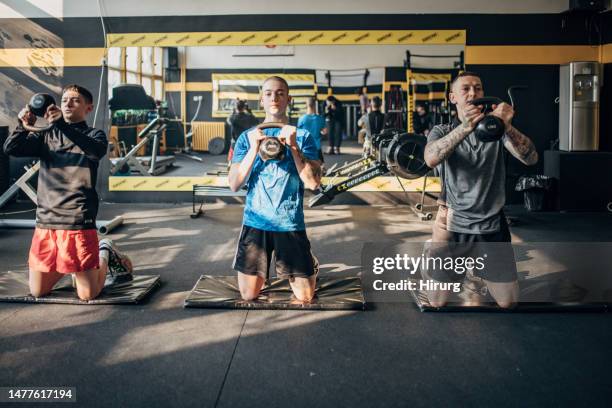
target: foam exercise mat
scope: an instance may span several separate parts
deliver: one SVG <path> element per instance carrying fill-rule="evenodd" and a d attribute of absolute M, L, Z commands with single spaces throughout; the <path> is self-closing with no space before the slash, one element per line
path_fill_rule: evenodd
<path fill-rule="evenodd" d="M 84 304 L 88 305 L 105 304 L 135 304 L 141 301 L 160 285 L 160 279 L 159 275 L 135 275 L 132 281 L 114 285 L 104 289 L 98 298 L 88 301 L 84 301 L 79 299 L 74 288 L 72 287 L 71 278 L 69 275 L 61 279 L 50 293 L 44 297 L 36 298 L 30 295 L 29 290 L 27 274 L 9 272 L 0 274 L 0 302 L 45 303 L 74 304 Z"/>
<path fill-rule="evenodd" d="M 456 311 L 499 312 L 605 312 L 612 308 L 612 276 L 609 272 L 612 264 L 612 244 L 592 242 L 537 242 L 533 243 L 483 242 L 428 242 L 377 242 L 364 244 L 362 259 L 363 270 L 362 281 L 365 297 L 368 302 L 415 302 L 421 311 L 450 312 Z"/>
<path fill-rule="evenodd" d="M 360 277 L 341 278 L 321 277 L 317 283 L 316 296 L 312 302 L 306 304 L 294 298 L 288 279 L 272 279 L 269 286 L 263 289 L 260 295 L 255 301 L 242 301 L 235 276 L 216 276 L 202 275 L 184 303 L 184 307 L 247 309 L 286 309 L 309 310 L 364 310 L 366 305 L 362 290 Z"/>
<path fill-rule="evenodd" d="M 431 305 L 425 292 L 417 290 L 411 292 L 415 302 L 421 311 L 426 312 L 605 312 L 609 311 L 612 304 L 608 302 L 585 302 L 579 299 L 578 288 L 574 287 L 563 280 L 558 281 L 555 286 L 550 282 L 544 282 L 533 279 L 532 282 L 526 281 L 520 282 L 520 291 L 519 302 L 513 309 L 503 309 L 498 307 L 492 298 L 472 289 L 464 290 L 460 296 L 450 300 L 445 306 L 438 308 Z M 543 289 L 550 291 L 551 289 L 563 294 L 548 302 L 540 301 L 529 301 L 535 291 Z"/>

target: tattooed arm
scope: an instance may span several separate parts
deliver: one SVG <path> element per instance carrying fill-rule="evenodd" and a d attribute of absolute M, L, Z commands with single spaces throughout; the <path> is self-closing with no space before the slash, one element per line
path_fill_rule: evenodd
<path fill-rule="evenodd" d="M 434 141 L 428 142 L 425 148 L 424 154 L 425 162 L 430 168 L 434 168 L 439 164 L 444 161 L 451 155 L 455 148 L 471 131 L 471 129 L 467 129 L 460 125 L 443 137 Z"/>
<path fill-rule="evenodd" d="M 426 164 L 431 168 L 435 167 L 439 164 L 447 159 L 452 153 L 458 144 L 469 135 L 478 123 L 484 116 L 481 112 L 481 106 L 468 105 L 462 113 L 461 117 L 462 123 L 452 131 L 443 137 L 434 141 L 428 142 L 425 148 L 424 155 Z"/>
<path fill-rule="evenodd" d="M 513 156 L 526 165 L 530 166 L 536 164 L 538 160 L 538 154 L 532 141 L 517 129 L 513 127 L 512 122 L 514 111 L 513 107 L 505 103 L 502 103 L 496 106 L 492 114 L 502 119 L 505 125 L 505 135 L 503 139 L 504 146 Z"/>
<path fill-rule="evenodd" d="M 535 165 L 538 161 L 538 154 L 532 141 L 522 133 L 511 125 L 507 128 L 504 140 L 504 146 L 513 156 L 526 165 L 530 166 Z"/>

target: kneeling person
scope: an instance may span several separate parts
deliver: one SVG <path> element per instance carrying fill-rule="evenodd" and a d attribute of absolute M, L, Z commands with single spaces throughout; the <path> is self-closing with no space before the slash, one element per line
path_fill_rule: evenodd
<path fill-rule="evenodd" d="M 45 118 L 50 125 L 47 129 L 32 128 L 37 119 L 27 106 L 18 115 L 18 126 L 4 144 L 4 150 L 8 155 L 40 158 L 40 171 L 38 180 L 36 226 L 29 254 L 29 280 L 30 292 L 35 298 L 49 294 L 57 282 L 66 274 L 73 274 L 78 296 L 82 301 L 97 298 L 105 285 L 120 281 L 131 280 L 132 265 L 130 259 L 116 250 L 111 240 L 98 241 L 95 221 L 98 210 L 98 197 L 95 187 L 99 161 L 106 153 L 108 145 L 105 133 L 101 130 L 89 127 L 85 121 L 86 116 L 93 110 L 93 98 L 88 90 L 78 85 L 69 85 L 62 90 L 61 109 L 52 104 L 46 111 Z"/>
<path fill-rule="evenodd" d="M 245 206 L 243 223 L 233 267 L 238 272 L 238 281 L 242 298 L 249 301 L 257 298 L 265 282 L 273 251 L 276 259 L 276 272 L 280 277 L 288 278 L 295 296 L 298 300 L 308 302 L 314 297 L 316 281 L 316 262 L 312 254 L 304 223 L 303 204 L 304 188 L 315 189 L 320 185 L 321 173 L 317 146 L 313 136 L 308 131 L 289 126 L 286 110 L 291 99 L 287 82 L 282 78 L 274 76 L 265 80 L 262 87 L 261 103 L 266 113 L 265 122 L 279 122 L 285 125 L 280 129 L 250 129 L 241 134 L 236 143 L 229 175 L 230 188 L 237 192 L 245 183 L 248 189 Z M 267 137 L 278 137 L 284 144 L 286 152 L 282 160 L 264 160 L 258 155 L 260 142 Z"/>

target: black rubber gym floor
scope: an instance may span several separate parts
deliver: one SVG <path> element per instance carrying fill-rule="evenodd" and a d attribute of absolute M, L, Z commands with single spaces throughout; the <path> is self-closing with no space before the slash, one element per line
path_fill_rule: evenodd
<path fill-rule="evenodd" d="M 127 223 L 110 235 L 133 259 L 138 274 L 160 275 L 163 285 L 141 304 L 125 306 L 0 303 L 0 386 L 76 386 L 78 406 L 97 407 L 120 406 L 276 407 L 467 406 L 609 406 L 612 401 L 612 381 L 607 372 L 612 363 L 612 313 L 422 313 L 414 303 L 378 303 L 364 311 L 231 310 L 182 308 L 185 299 L 201 275 L 229 275 L 241 222 L 242 206 L 210 205 L 202 218 L 192 221 L 190 205 L 152 204 L 102 204 L 100 218 L 124 215 Z M 305 212 L 313 249 L 321 263 L 321 276 L 344 277 L 357 275 L 359 268 L 362 242 L 389 239 L 423 241 L 429 237 L 430 224 L 418 221 L 407 207 L 331 206 Z M 517 218 L 511 228 L 515 241 L 612 241 L 612 217 L 608 214 L 535 214 L 512 208 L 506 211 Z M 32 230 L 0 230 L 0 269 L 24 273 Z"/>

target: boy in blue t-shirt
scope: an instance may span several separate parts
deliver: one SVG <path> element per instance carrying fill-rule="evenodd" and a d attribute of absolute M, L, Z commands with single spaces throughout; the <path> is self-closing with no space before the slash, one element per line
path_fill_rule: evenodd
<path fill-rule="evenodd" d="M 307 130 L 313 137 L 315 141 L 319 154 L 319 160 L 323 163 L 323 154 L 321 148 L 321 135 L 325 135 L 327 131 L 325 119 L 322 115 L 316 115 L 316 101 L 314 97 L 309 97 L 306 102 L 307 113 L 299 118 L 297 125 L 298 128 Z"/>
<path fill-rule="evenodd" d="M 243 223 L 233 267 L 237 271 L 239 288 L 244 301 L 256 299 L 264 285 L 273 252 L 275 253 L 277 275 L 288 278 L 295 296 L 299 301 L 310 302 L 314 296 L 316 281 L 315 263 L 305 229 L 303 210 L 304 187 L 315 190 L 320 184 L 321 173 L 316 142 L 308 131 L 288 125 L 287 107 L 291 100 L 288 84 L 283 78 L 272 76 L 265 80 L 262 86 L 261 103 L 266 113 L 264 123 L 275 122 L 284 124 L 283 128 L 260 129 L 256 127 L 243 132 L 236 142 L 228 179 L 230 187 L 235 192 L 246 184 L 248 190 L 246 198 Z M 261 141 L 267 137 L 278 137 L 284 145 L 285 153 L 281 160 L 263 160 L 258 154 Z"/>

